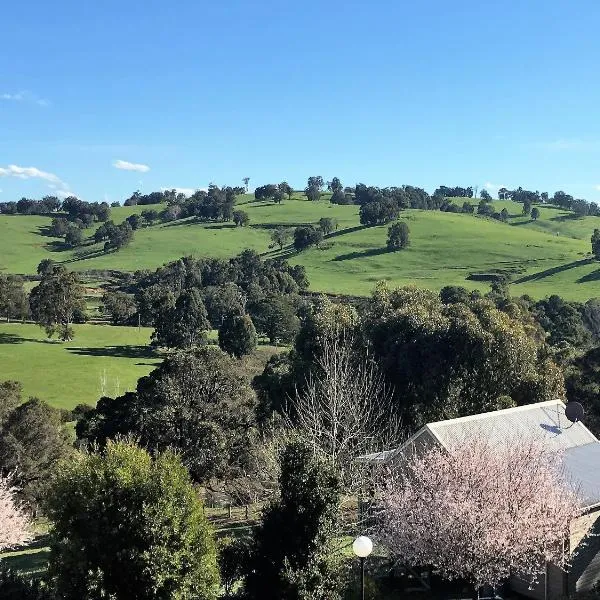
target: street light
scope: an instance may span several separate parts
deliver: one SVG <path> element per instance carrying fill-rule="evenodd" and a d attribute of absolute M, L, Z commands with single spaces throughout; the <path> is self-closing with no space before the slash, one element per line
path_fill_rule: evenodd
<path fill-rule="evenodd" d="M 364 600 L 364 567 L 365 559 L 371 554 L 373 547 L 371 539 L 366 536 L 358 536 L 353 543 L 352 548 L 355 555 L 360 558 L 361 577 L 361 588 L 360 599 Z"/>

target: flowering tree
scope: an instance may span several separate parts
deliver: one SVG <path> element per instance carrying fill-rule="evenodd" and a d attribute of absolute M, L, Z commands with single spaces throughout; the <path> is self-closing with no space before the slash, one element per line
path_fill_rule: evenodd
<path fill-rule="evenodd" d="M 16 500 L 15 495 L 16 490 L 11 484 L 9 478 L 0 475 L 0 552 L 7 550 L 31 540 L 30 523 L 29 518 L 23 511 Z"/>
<path fill-rule="evenodd" d="M 534 443 L 516 443 L 495 447 L 480 441 L 467 442 L 449 452 L 439 447 L 430 448 L 420 455 L 416 452 L 388 478 L 381 495 L 378 516 L 378 533 L 392 554 L 405 563 L 415 566 L 431 565 L 448 579 L 463 578 L 471 581 L 477 590 L 484 585 L 494 586 L 513 573 L 533 581 L 545 570 L 546 561 L 565 567 L 566 558 L 563 549 L 563 542 L 568 534 L 570 521 L 579 513 L 577 496 L 566 483 L 560 468 L 560 456 Z"/>

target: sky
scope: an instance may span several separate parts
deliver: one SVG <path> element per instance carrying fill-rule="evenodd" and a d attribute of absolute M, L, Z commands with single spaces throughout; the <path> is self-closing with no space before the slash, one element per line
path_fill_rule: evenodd
<path fill-rule="evenodd" d="M 551 192 L 561 189 L 577 197 L 600 201 L 600 41 L 600 4 L 597 0 L 407 1 L 304 0 L 300 2 L 255 0 L 188 1 L 138 0 L 89 2 L 36 0 L 3 5 L 0 34 L 0 201 L 51 194 L 78 196 L 89 201 L 122 201 L 138 188 L 145 194 L 163 188 L 199 189 L 209 184 L 240 185 L 243 177 L 250 177 L 250 187 L 284 180 L 301 189 L 309 176 L 339 177 L 344 185 L 418 185 L 432 192 L 438 185 L 523 188 Z"/>

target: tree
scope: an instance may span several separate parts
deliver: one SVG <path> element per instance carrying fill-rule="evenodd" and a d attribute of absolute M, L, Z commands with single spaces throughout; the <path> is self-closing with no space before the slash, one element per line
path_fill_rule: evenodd
<path fill-rule="evenodd" d="M 133 296 L 122 292 L 105 292 L 102 297 L 102 303 L 101 308 L 103 315 L 110 316 L 111 320 L 114 325 L 126 325 L 131 324 L 131 320 L 137 311 L 137 305 Z"/>
<path fill-rule="evenodd" d="M 219 582 L 214 535 L 203 513 L 202 505 L 179 458 L 173 452 L 158 453 L 154 459 L 144 450 L 129 442 L 109 442 L 104 453 L 83 455 L 59 468 L 47 501 L 47 512 L 52 523 L 49 574 L 62 598 L 69 600 L 104 598 L 134 598 L 142 600 L 197 598 L 201 600 L 214 600 L 218 597 Z"/>
<path fill-rule="evenodd" d="M 29 311 L 28 301 L 24 286 L 23 280 L 19 276 L 11 275 L 4 275 L 0 274 L 0 315 L 5 316 L 8 323 L 12 317 L 19 317 L 23 319 L 28 315 Z"/>
<path fill-rule="evenodd" d="M 140 214 L 133 214 L 131 215 L 125 219 L 128 224 L 130 225 L 132 230 L 135 231 L 139 229 L 142 224 L 143 220 Z"/>
<path fill-rule="evenodd" d="M 233 220 L 236 226 L 245 226 L 250 222 L 249 215 L 244 211 L 239 210 L 233 212 Z"/>
<path fill-rule="evenodd" d="M 392 224 L 388 229 L 387 244 L 388 250 L 395 250 L 402 249 L 408 246 L 409 242 L 409 226 L 403 221 Z"/>
<path fill-rule="evenodd" d="M 0 473 L 0 552 L 4 552 L 17 546 L 22 545 L 29 541 L 32 536 L 32 532 L 30 520 L 28 516 L 21 507 L 17 497 L 17 491 L 11 482 L 10 478 Z"/>
<path fill-rule="evenodd" d="M 388 382 L 394 389 L 394 404 L 406 423 L 419 423 L 458 417 L 497 409 L 499 396 L 510 396 L 518 405 L 564 397 L 563 374 L 547 355 L 534 327 L 500 310 L 489 300 L 469 297 L 467 301 L 444 304 L 436 293 L 427 290 L 407 287 L 390 291 L 384 284 L 376 288 L 363 316 L 362 329 Z"/>
<path fill-rule="evenodd" d="M 492 198 L 490 194 L 487 189 L 482 189 L 480 194 L 480 198 L 485 201 L 492 201 Z"/>
<path fill-rule="evenodd" d="M 5 473 L 12 472 L 14 481 L 18 487 L 20 497 L 32 506 L 37 505 L 43 497 L 52 474 L 59 461 L 71 456 L 72 450 L 69 432 L 61 419 L 60 411 L 37 399 L 33 398 L 12 409 L 5 417 L 0 427 L 0 470 Z"/>
<path fill-rule="evenodd" d="M 309 247 L 312 245 L 317 245 L 323 240 L 323 233 L 322 231 L 311 226 L 303 226 L 295 228 L 294 232 L 294 246 L 296 250 L 300 251 Z"/>
<path fill-rule="evenodd" d="M 215 346 L 207 346 L 195 350 L 171 355 L 146 377 L 138 381 L 137 390 L 116 398 L 101 398 L 95 409 L 78 422 L 76 429 L 79 440 L 104 446 L 108 439 L 120 435 L 131 435 L 137 437 L 142 445 L 154 453 L 170 448 L 176 450 L 195 481 L 206 482 L 215 476 L 223 479 L 232 478 L 250 469 L 255 421 L 254 410 L 256 402 L 254 393 L 234 360 Z"/>
<path fill-rule="evenodd" d="M 445 577 L 469 579 L 477 590 L 484 585 L 494 585 L 514 574 L 533 580 L 544 574 L 547 562 L 564 565 L 563 541 L 569 534 L 569 523 L 578 513 L 578 498 L 567 486 L 561 474 L 559 457 L 541 446 L 521 440 L 496 446 L 480 441 L 462 440 L 461 444 L 449 450 L 437 447 L 411 455 L 403 466 L 403 473 L 385 477 L 389 481 L 381 491 L 382 497 L 378 513 L 378 529 L 386 546 L 395 558 L 411 565 L 431 565 Z"/>
<path fill-rule="evenodd" d="M 62 341 L 73 340 L 74 332 L 71 326 L 76 315 L 85 311 L 84 291 L 77 274 L 67 271 L 64 267 L 55 266 L 51 274 L 43 275 L 39 285 L 32 289 L 30 295 L 30 307 L 32 316 L 39 325 L 45 328 L 48 337 L 52 337 L 56 332 Z"/>
<path fill-rule="evenodd" d="M 500 212 L 500 220 L 504 222 L 507 222 L 509 215 L 508 210 L 505 208 L 503 208 Z"/>
<path fill-rule="evenodd" d="M 333 218 L 328 217 L 324 217 L 319 220 L 319 228 L 325 236 L 331 233 L 335 230 L 337 226 L 337 221 Z"/>
<path fill-rule="evenodd" d="M 239 286 L 233 283 L 229 283 L 219 286 L 211 286 L 204 289 L 204 301 L 210 323 L 213 329 L 218 329 L 222 324 L 226 317 L 232 314 L 243 315 L 245 311 L 246 299 L 246 295 Z"/>
<path fill-rule="evenodd" d="M 308 199 L 312 201 L 318 201 L 321 197 L 321 191 L 323 187 L 324 183 L 322 176 L 312 176 L 308 178 L 308 183 L 305 189 L 305 193 Z"/>
<path fill-rule="evenodd" d="M 328 190 L 334 193 L 343 191 L 343 186 L 339 178 L 338 177 L 334 177 L 328 184 Z"/>
<path fill-rule="evenodd" d="M 279 479 L 280 498 L 272 503 L 264 511 L 261 523 L 255 532 L 245 584 L 245 590 L 250 600 L 298 600 L 310 598 L 314 600 L 335 600 L 340 598 L 340 571 L 332 546 L 332 540 L 336 531 L 339 500 L 339 483 L 331 467 L 315 456 L 311 447 L 301 442 L 292 442 L 284 450 L 281 461 L 281 473 Z"/>
<path fill-rule="evenodd" d="M 244 184 L 246 193 L 248 192 L 248 186 L 250 179 L 249 177 L 244 177 L 242 180 Z"/>
<path fill-rule="evenodd" d="M 540 212 L 538 208 L 537 207 L 533 207 L 531 211 L 531 219 L 535 221 L 539 218 L 540 214 Z"/>
<path fill-rule="evenodd" d="M 321 352 L 315 360 L 316 364 L 303 388 L 297 389 L 287 419 L 298 431 L 302 439 L 333 468 L 346 490 L 355 490 L 364 483 L 363 464 L 354 460 L 358 456 L 396 446 L 400 440 L 401 433 L 398 419 L 393 416 L 392 395 L 375 363 L 366 355 L 356 350 L 356 340 L 343 335 L 325 338 Z"/>
<path fill-rule="evenodd" d="M 473 204 L 468 201 L 464 201 L 462 207 L 462 212 L 468 214 L 473 214 L 475 210 L 475 208 Z"/>
<path fill-rule="evenodd" d="M 67 232 L 69 227 L 69 223 L 66 218 L 61 217 L 57 217 L 52 219 L 50 227 L 48 231 L 49 235 L 53 237 L 63 237 Z"/>
<path fill-rule="evenodd" d="M 221 349 L 238 358 L 251 353 L 256 349 L 258 343 L 256 330 L 250 316 L 234 314 L 226 318 L 219 329 L 218 336 L 219 345 Z"/>
<path fill-rule="evenodd" d="M 592 253 L 596 259 L 600 259 L 600 229 L 594 229 L 591 239 Z"/>
<path fill-rule="evenodd" d="M 283 194 L 287 195 L 288 199 L 292 199 L 291 198 L 293 194 L 293 190 L 291 186 L 285 181 L 281 183 L 280 183 L 278 187 L 278 190 Z"/>
<path fill-rule="evenodd" d="M 43 276 L 52 274 L 54 267 L 57 264 L 51 259 L 42 259 L 38 265 L 36 270 L 37 274 Z"/>
<path fill-rule="evenodd" d="M 83 234 L 80 228 L 74 225 L 70 225 L 65 235 L 65 243 L 72 248 L 79 246 L 83 243 Z"/>
<path fill-rule="evenodd" d="M 293 341 L 299 330 L 300 323 L 293 305 L 288 301 L 279 297 L 272 297 L 264 300 L 251 307 L 251 316 L 258 333 L 266 336 L 271 344 L 277 344 L 278 342 L 289 343 Z"/>
<path fill-rule="evenodd" d="M 525 198 L 523 205 L 522 214 L 524 215 L 528 215 L 531 213 L 532 207 L 532 203 L 530 199 L 529 198 Z"/>
<path fill-rule="evenodd" d="M 290 228 L 282 227 L 278 227 L 271 231 L 271 238 L 272 242 L 280 247 L 280 251 L 290 241 L 293 235 Z"/>
<path fill-rule="evenodd" d="M 0 428 L 12 411 L 20 405 L 22 401 L 21 397 L 22 389 L 22 385 L 20 382 L 12 380 L 7 380 L 0 383 Z"/>
<path fill-rule="evenodd" d="M 155 329 L 152 335 L 153 343 L 158 346 L 173 348 L 191 348 L 204 343 L 209 325 L 207 313 L 198 288 L 191 288 L 181 293 L 173 305 L 168 299 L 158 311 L 155 320 Z"/>

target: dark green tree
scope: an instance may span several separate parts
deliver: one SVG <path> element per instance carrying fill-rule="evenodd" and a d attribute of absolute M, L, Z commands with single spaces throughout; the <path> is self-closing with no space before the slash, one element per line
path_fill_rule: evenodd
<path fill-rule="evenodd" d="M 531 219 L 535 221 L 536 220 L 539 218 L 540 214 L 540 212 L 538 208 L 537 207 L 533 207 L 531 211 Z"/>
<path fill-rule="evenodd" d="M 213 329 L 218 329 L 228 315 L 234 314 L 243 315 L 246 298 L 245 294 L 241 288 L 234 283 L 226 283 L 228 284 L 217 286 L 209 286 L 203 290 L 204 300 L 209 320 Z"/>
<path fill-rule="evenodd" d="M 0 383 L 0 427 L 2 425 L 13 410 L 21 404 L 22 383 L 14 380 L 7 380 Z"/>
<path fill-rule="evenodd" d="M 110 317 L 113 325 L 126 325 L 131 324 L 137 311 L 137 305 L 133 296 L 122 292 L 109 292 L 104 293 L 102 297 L 102 303 L 101 308 L 103 314 Z"/>
<path fill-rule="evenodd" d="M 595 228 L 591 238 L 592 253 L 596 259 L 600 259 L 600 229 Z"/>
<path fill-rule="evenodd" d="M 292 442 L 285 449 L 282 456 L 279 483 L 280 497 L 264 510 L 261 523 L 255 532 L 249 560 L 245 586 L 245 590 L 250 600 L 334 600 L 341 597 L 341 583 L 339 563 L 331 543 L 336 534 L 339 503 L 339 481 L 330 466 L 316 457 L 312 448 L 300 442 Z"/>
<path fill-rule="evenodd" d="M 65 235 L 65 243 L 72 248 L 79 246 L 83 243 L 83 234 L 80 228 L 74 225 L 70 225 Z"/>
<path fill-rule="evenodd" d="M 240 227 L 246 226 L 249 222 L 249 216 L 246 212 L 241 210 L 233 211 L 233 220 L 236 226 L 242 226 Z"/>
<path fill-rule="evenodd" d="M 138 381 L 137 390 L 114 399 L 102 397 L 94 411 L 86 414 L 76 427 L 78 438 L 83 441 L 104 446 L 108 439 L 120 435 L 131 435 L 139 439 L 141 444 L 154 452 L 170 448 L 177 450 L 195 481 L 206 482 L 215 477 L 226 479 L 250 470 L 255 424 L 255 395 L 234 360 L 214 346 L 207 346 L 193 351 L 172 355 L 146 377 Z"/>
<path fill-rule="evenodd" d="M 322 231 L 311 226 L 302 226 L 296 228 L 294 231 L 294 246 L 296 250 L 301 251 L 313 245 L 317 245 L 323 240 L 323 233 Z"/>
<path fill-rule="evenodd" d="M 39 285 L 32 289 L 29 300 L 32 317 L 40 326 L 44 327 L 49 338 L 57 333 L 61 340 L 66 341 L 73 339 L 74 335 L 72 324 L 77 315 L 85 311 L 84 291 L 76 273 L 70 272 L 61 266 L 55 266 L 51 274 L 43 275 Z"/>
<path fill-rule="evenodd" d="M 387 249 L 392 251 L 405 248 L 409 245 L 409 226 L 403 221 L 392 224 L 388 229 L 387 244 Z"/>
<path fill-rule="evenodd" d="M 38 264 L 37 271 L 36 269 L 37 274 L 42 276 L 44 275 L 48 275 L 52 274 L 54 267 L 57 264 L 51 259 L 44 259 Z"/>
<path fill-rule="evenodd" d="M 207 312 L 198 289 L 191 288 L 182 292 L 173 305 L 167 300 L 163 310 L 159 310 L 155 318 L 155 330 L 152 335 L 153 343 L 158 346 L 185 349 L 200 345 L 205 342 L 207 331 L 210 325 L 208 319 Z"/>
<path fill-rule="evenodd" d="M 49 574 L 62 600 L 100 600 L 104 598 L 150 600 L 165 600 L 195 598 L 202 600 L 217 600 L 219 588 L 219 578 L 213 530 L 203 514 L 202 505 L 178 456 L 171 452 L 159 453 L 154 459 L 144 450 L 128 442 L 109 442 L 103 454 L 81 455 L 78 460 L 62 464 L 56 475 L 46 503 L 48 516 L 52 522 Z"/>
<path fill-rule="evenodd" d="M 36 506 L 43 498 L 50 479 L 59 461 L 70 456 L 73 451 L 68 430 L 62 421 L 60 411 L 37 399 L 33 398 L 15 407 L 6 414 L 0 428 L 0 468 L 5 472 L 13 472 L 22 497 L 30 506 Z M 14 388 L 8 392 L 10 400 L 14 404 L 16 390 Z"/>
<path fill-rule="evenodd" d="M 529 198 L 525 198 L 523 202 L 523 206 L 522 213 L 524 215 L 530 215 L 531 213 L 532 207 L 532 203 L 530 199 Z"/>
<path fill-rule="evenodd" d="M 278 187 L 279 190 L 282 194 L 287 195 L 288 199 L 292 199 L 291 198 L 293 194 L 293 190 L 291 186 L 285 181 L 281 183 L 280 183 Z"/>
<path fill-rule="evenodd" d="M 508 209 L 504 208 L 500 211 L 500 220 L 504 222 L 507 222 L 509 217 Z"/>
<path fill-rule="evenodd" d="M 489 202 L 492 201 L 492 198 L 490 194 L 486 189 L 482 189 L 480 194 L 480 198 L 485 201 Z"/>
<path fill-rule="evenodd" d="M 227 317 L 223 322 L 219 329 L 218 336 L 219 346 L 226 352 L 238 358 L 251 353 L 256 349 L 258 343 L 256 330 L 250 316 L 233 314 Z"/>
<path fill-rule="evenodd" d="M 324 217 L 319 220 L 319 228 L 325 236 L 331 233 L 336 229 L 337 223 L 335 219 L 330 217 Z"/>
<path fill-rule="evenodd" d="M 280 342 L 285 343 L 289 343 L 293 341 L 299 330 L 300 322 L 296 314 L 295 307 L 288 301 L 280 297 L 273 297 L 257 303 L 251 307 L 250 312 L 255 326 L 258 333 L 267 337 L 272 345 Z"/>

